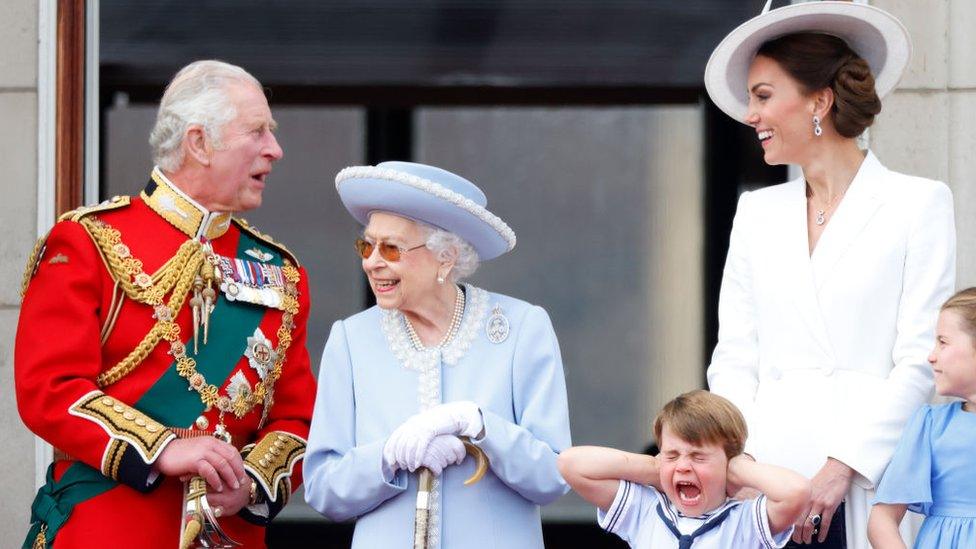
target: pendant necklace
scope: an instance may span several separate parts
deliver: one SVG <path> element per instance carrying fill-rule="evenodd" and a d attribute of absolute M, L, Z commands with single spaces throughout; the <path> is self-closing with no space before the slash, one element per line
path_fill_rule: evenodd
<path fill-rule="evenodd" d="M 825 217 L 835 203 L 845 194 L 847 189 L 844 190 L 824 205 L 822 209 L 816 209 L 816 216 L 815 221 L 818 226 L 823 226 L 826 220 Z M 811 185 L 807 182 L 807 187 L 809 191 L 809 196 L 815 200 L 817 197 Z"/>

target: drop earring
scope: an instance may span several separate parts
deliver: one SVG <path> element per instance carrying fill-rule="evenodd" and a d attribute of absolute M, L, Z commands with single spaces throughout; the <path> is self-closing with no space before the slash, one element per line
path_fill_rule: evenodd
<path fill-rule="evenodd" d="M 819 116 L 813 115 L 814 131 L 814 135 L 819 138 L 823 132 L 821 125 L 821 120 Z"/>

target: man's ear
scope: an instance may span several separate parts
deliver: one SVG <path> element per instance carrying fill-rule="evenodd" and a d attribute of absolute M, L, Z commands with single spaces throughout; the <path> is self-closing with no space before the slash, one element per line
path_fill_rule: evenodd
<path fill-rule="evenodd" d="M 184 154 L 192 158 L 197 163 L 204 166 L 209 166 L 211 162 L 213 147 L 203 127 L 198 125 L 190 125 L 185 133 L 182 145 L 184 148 Z"/>

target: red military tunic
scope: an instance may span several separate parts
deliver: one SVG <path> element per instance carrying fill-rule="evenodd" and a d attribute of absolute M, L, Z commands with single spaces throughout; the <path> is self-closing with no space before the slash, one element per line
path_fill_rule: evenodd
<path fill-rule="evenodd" d="M 107 482 L 108 489 L 75 504 L 63 525 L 46 525 L 57 531 L 53 547 L 177 547 L 180 533 L 183 487 L 178 478 L 158 478 L 151 465 L 170 441 L 192 429 L 213 432 L 222 417 L 233 444 L 245 454 L 245 469 L 258 485 L 258 503 L 218 522 L 227 534 L 247 547 L 264 547 L 264 526 L 284 505 L 289 495 L 301 483 L 301 463 L 316 391 L 305 344 L 310 301 L 306 274 L 287 250 L 227 214 L 209 213 L 178 190 L 157 170 L 142 197 L 113 199 L 110 203 L 69 213 L 54 226 L 29 271 L 16 339 L 15 376 L 18 407 L 25 425 L 56 448 L 53 476 L 56 483 L 77 460 L 118 483 Z M 213 258 L 226 258 L 219 267 L 252 270 L 234 290 L 255 284 L 231 304 L 224 294 L 210 318 L 208 344 L 197 334 L 201 354 L 210 345 L 232 350 L 206 360 L 193 352 L 192 286 L 181 303 L 172 301 L 182 282 L 177 282 L 156 306 L 133 299 L 169 285 L 166 273 L 183 275 L 177 265 L 189 255 L 199 258 L 200 240 L 210 243 Z M 196 361 L 197 379 L 176 371 L 181 342 Z M 258 327 L 228 336 L 232 329 L 243 329 L 228 320 L 236 310 Z M 214 380 L 202 373 L 213 363 L 223 361 L 225 374 Z M 48 496 L 38 498 L 33 509 L 53 507 Z M 283 289 L 295 278 L 290 301 Z M 166 417 L 182 417 L 180 425 L 167 424 Z M 215 396 L 206 394 L 209 384 L 220 389 Z M 166 305 L 175 305 L 168 323 Z"/>

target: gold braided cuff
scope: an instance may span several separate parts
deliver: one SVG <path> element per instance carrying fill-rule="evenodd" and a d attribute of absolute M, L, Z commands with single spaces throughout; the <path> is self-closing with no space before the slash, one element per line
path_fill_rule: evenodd
<path fill-rule="evenodd" d="M 283 497 L 288 498 L 290 490 L 290 478 L 294 464 L 304 457 L 307 441 L 293 434 L 281 431 L 273 431 L 262 438 L 250 451 L 244 459 L 244 468 L 260 483 L 262 488 L 272 502 L 277 502 L 279 487 L 283 487 Z"/>
<path fill-rule="evenodd" d="M 81 398 L 69 408 L 69 414 L 95 422 L 113 439 L 106 449 L 102 466 L 103 473 L 112 478 L 116 478 L 121 457 L 128 446 L 136 450 L 145 463 L 153 463 L 167 443 L 177 437 L 174 433 L 148 416 L 126 404 L 99 391 L 92 391 Z"/>

